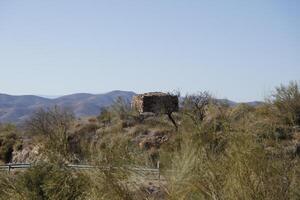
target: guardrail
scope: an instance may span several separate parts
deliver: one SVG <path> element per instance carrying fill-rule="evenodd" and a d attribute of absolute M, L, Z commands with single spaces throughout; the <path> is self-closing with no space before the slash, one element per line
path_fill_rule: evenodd
<path fill-rule="evenodd" d="M 123 167 L 103 167 L 87 165 L 79 165 L 71 164 L 67 165 L 67 167 L 72 169 L 79 170 L 85 170 L 98 169 L 102 170 L 117 169 L 126 169 L 139 173 L 149 173 L 154 175 L 158 177 L 159 178 L 154 180 L 160 180 L 161 178 L 159 164 L 158 162 L 158 168 L 153 168 L 133 167 L 129 166 Z M 25 170 L 31 168 L 33 165 L 30 163 L 8 163 L 10 164 L 0 165 L 0 171 L 6 171 L 10 172 L 13 170 Z"/>
<path fill-rule="evenodd" d="M 26 169 L 31 168 L 31 164 L 23 163 L 11 163 L 4 165 L 0 165 L 0 170 L 3 170 L 1 171 L 5 170 L 10 171 L 14 169 Z"/>

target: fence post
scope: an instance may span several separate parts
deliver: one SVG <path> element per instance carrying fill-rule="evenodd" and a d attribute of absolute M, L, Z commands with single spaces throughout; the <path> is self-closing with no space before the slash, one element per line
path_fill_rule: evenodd
<path fill-rule="evenodd" d="M 158 174 L 158 178 L 160 184 L 160 177 L 161 179 L 160 170 L 160 161 L 158 161 L 157 164 Z"/>
<path fill-rule="evenodd" d="M 10 174 L 11 168 L 11 163 L 9 163 L 8 166 L 8 171 Z"/>

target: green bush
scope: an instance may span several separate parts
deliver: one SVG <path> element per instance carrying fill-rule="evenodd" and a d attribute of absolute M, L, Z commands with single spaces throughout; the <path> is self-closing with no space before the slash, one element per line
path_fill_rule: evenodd
<path fill-rule="evenodd" d="M 89 182 L 87 177 L 81 173 L 72 171 L 72 170 L 47 163 L 43 163 L 37 165 L 26 171 L 21 173 L 6 175 L 1 173 L 0 180 L 0 199 L 11 200 L 43 200 L 47 199 L 52 200 L 58 199 L 63 200 L 75 200 L 77 199 L 84 200 L 86 195 L 85 192 L 89 186 Z"/>
<path fill-rule="evenodd" d="M 298 85 L 297 82 L 291 82 L 288 86 L 281 85 L 281 86 L 276 88 L 276 92 L 272 95 L 272 97 L 271 101 L 277 109 L 278 111 L 279 116 L 285 122 L 290 125 L 300 125 L 300 90 Z"/>

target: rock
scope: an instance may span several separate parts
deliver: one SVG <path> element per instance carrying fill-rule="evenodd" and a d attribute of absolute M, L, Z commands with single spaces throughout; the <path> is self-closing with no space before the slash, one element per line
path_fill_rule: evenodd
<path fill-rule="evenodd" d="M 161 145 L 169 140 L 169 134 L 166 130 L 166 132 L 162 131 L 153 130 L 149 132 L 148 135 L 146 135 L 141 138 L 140 139 L 139 146 L 140 148 L 145 150 L 149 150 L 152 148 L 154 148 L 159 149 Z"/>
<path fill-rule="evenodd" d="M 20 151 L 14 151 L 13 153 L 13 157 L 12 162 L 15 163 L 32 163 L 36 162 L 40 160 L 42 160 L 42 155 L 40 151 L 41 147 L 37 145 L 35 146 L 29 146 L 25 148 Z"/>

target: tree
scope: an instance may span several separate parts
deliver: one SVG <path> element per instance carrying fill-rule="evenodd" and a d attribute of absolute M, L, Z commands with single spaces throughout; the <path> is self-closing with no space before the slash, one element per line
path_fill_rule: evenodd
<path fill-rule="evenodd" d="M 31 117 L 26 123 L 26 126 L 30 133 L 37 135 L 41 135 L 45 136 L 46 140 L 45 145 L 47 152 L 49 152 L 51 156 L 56 155 L 60 155 L 64 158 L 68 158 L 69 154 L 69 145 L 68 141 L 70 134 L 70 129 L 73 124 L 75 118 L 73 113 L 66 109 L 61 108 L 57 106 L 53 106 L 55 107 L 44 109 L 42 108 L 35 112 Z"/>
<path fill-rule="evenodd" d="M 213 100 L 212 96 L 207 92 L 201 92 L 195 95 L 189 95 L 185 97 L 183 104 L 183 112 L 191 118 L 195 124 L 201 123 L 204 119 L 206 116 L 208 106 Z"/>

